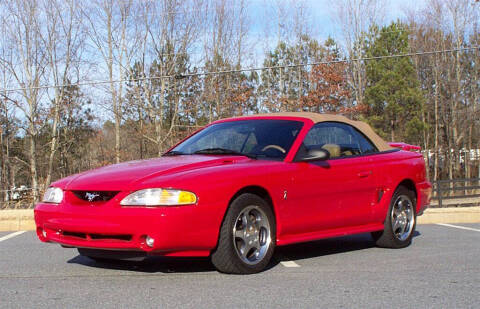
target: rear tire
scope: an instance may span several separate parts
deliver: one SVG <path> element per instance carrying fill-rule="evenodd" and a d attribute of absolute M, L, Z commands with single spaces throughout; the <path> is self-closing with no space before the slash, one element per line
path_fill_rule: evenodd
<path fill-rule="evenodd" d="M 270 261 L 274 251 L 276 240 L 276 230 L 274 214 L 267 202 L 255 194 L 245 193 L 236 198 L 231 204 L 226 214 L 220 230 L 218 245 L 211 257 L 212 262 L 218 271 L 225 273 L 238 274 L 250 274 L 259 272 L 265 269 Z"/>
<path fill-rule="evenodd" d="M 371 233 L 373 238 L 375 241 L 377 246 L 387 248 L 403 248 L 409 246 L 412 240 L 416 225 L 416 197 L 414 192 L 403 186 L 399 186 L 396 190 L 391 200 L 390 204 L 384 224 L 384 229 L 385 230 Z"/>

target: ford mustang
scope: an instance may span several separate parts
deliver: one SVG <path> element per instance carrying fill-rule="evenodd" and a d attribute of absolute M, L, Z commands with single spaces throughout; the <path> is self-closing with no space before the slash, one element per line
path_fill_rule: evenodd
<path fill-rule="evenodd" d="M 65 247 L 77 248 L 80 254 L 94 259 L 117 258 L 121 259 L 140 258 L 153 255 L 175 257 L 210 256 L 213 264 L 219 271 L 227 273 L 254 273 L 264 270 L 273 255 L 275 247 L 356 233 L 370 233 L 379 247 L 400 248 L 411 244 L 418 215 L 422 214 L 430 201 L 431 185 L 426 178 L 424 159 L 413 145 L 385 142 L 365 123 L 348 119 L 343 116 L 311 113 L 274 113 L 218 120 L 196 132 L 170 149 L 160 158 L 128 162 L 107 166 L 70 176 L 52 183 L 34 209 L 38 236 L 41 241 L 58 243 Z"/>

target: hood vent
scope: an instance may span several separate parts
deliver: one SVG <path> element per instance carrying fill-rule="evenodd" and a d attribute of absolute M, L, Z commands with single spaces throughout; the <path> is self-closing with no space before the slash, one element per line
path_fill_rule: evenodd
<path fill-rule="evenodd" d="M 119 193 L 119 191 L 72 191 L 73 194 L 78 198 L 85 201 L 90 202 L 104 202 L 108 201 L 114 197 L 115 195 Z"/>

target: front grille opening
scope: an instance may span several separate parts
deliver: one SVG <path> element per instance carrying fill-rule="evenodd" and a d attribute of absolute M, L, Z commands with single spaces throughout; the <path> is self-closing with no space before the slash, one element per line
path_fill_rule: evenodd
<path fill-rule="evenodd" d="M 115 195 L 119 193 L 119 191 L 72 191 L 75 196 L 80 199 L 89 202 L 104 202 L 108 201 L 114 197 Z"/>
<path fill-rule="evenodd" d="M 87 235 L 84 233 L 73 232 L 63 231 L 63 236 L 68 237 L 74 237 L 78 238 L 87 239 Z"/>
<path fill-rule="evenodd" d="M 131 241 L 132 237 L 132 235 L 113 235 L 95 234 L 90 234 L 91 239 L 94 240 L 110 240 L 127 241 Z"/>
<path fill-rule="evenodd" d="M 96 234 L 84 233 L 67 231 L 63 231 L 61 232 L 64 237 L 72 237 L 81 239 L 89 241 L 115 241 L 128 242 L 132 240 L 132 235 L 124 234 L 113 235 L 101 234 Z"/>

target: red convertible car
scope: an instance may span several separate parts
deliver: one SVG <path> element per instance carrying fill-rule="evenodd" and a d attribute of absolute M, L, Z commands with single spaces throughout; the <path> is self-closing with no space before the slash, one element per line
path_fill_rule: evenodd
<path fill-rule="evenodd" d="M 210 256 L 214 265 L 219 271 L 229 273 L 255 273 L 264 269 L 272 257 L 275 247 L 350 234 L 370 232 L 379 247 L 400 248 L 410 245 L 415 230 L 416 216 L 422 213 L 430 199 L 431 185 L 426 178 L 424 160 L 419 152 L 407 151 L 415 147 L 401 143 L 391 146 L 380 138 L 367 124 L 350 120 L 342 116 L 310 113 L 280 113 L 239 117 L 213 122 L 179 143 L 159 158 L 116 164 L 77 174 L 52 183 L 34 210 L 39 240 L 77 248 L 80 254 L 96 259 L 108 257 L 127 258 L 155 255 L 166 256 Z"/>

